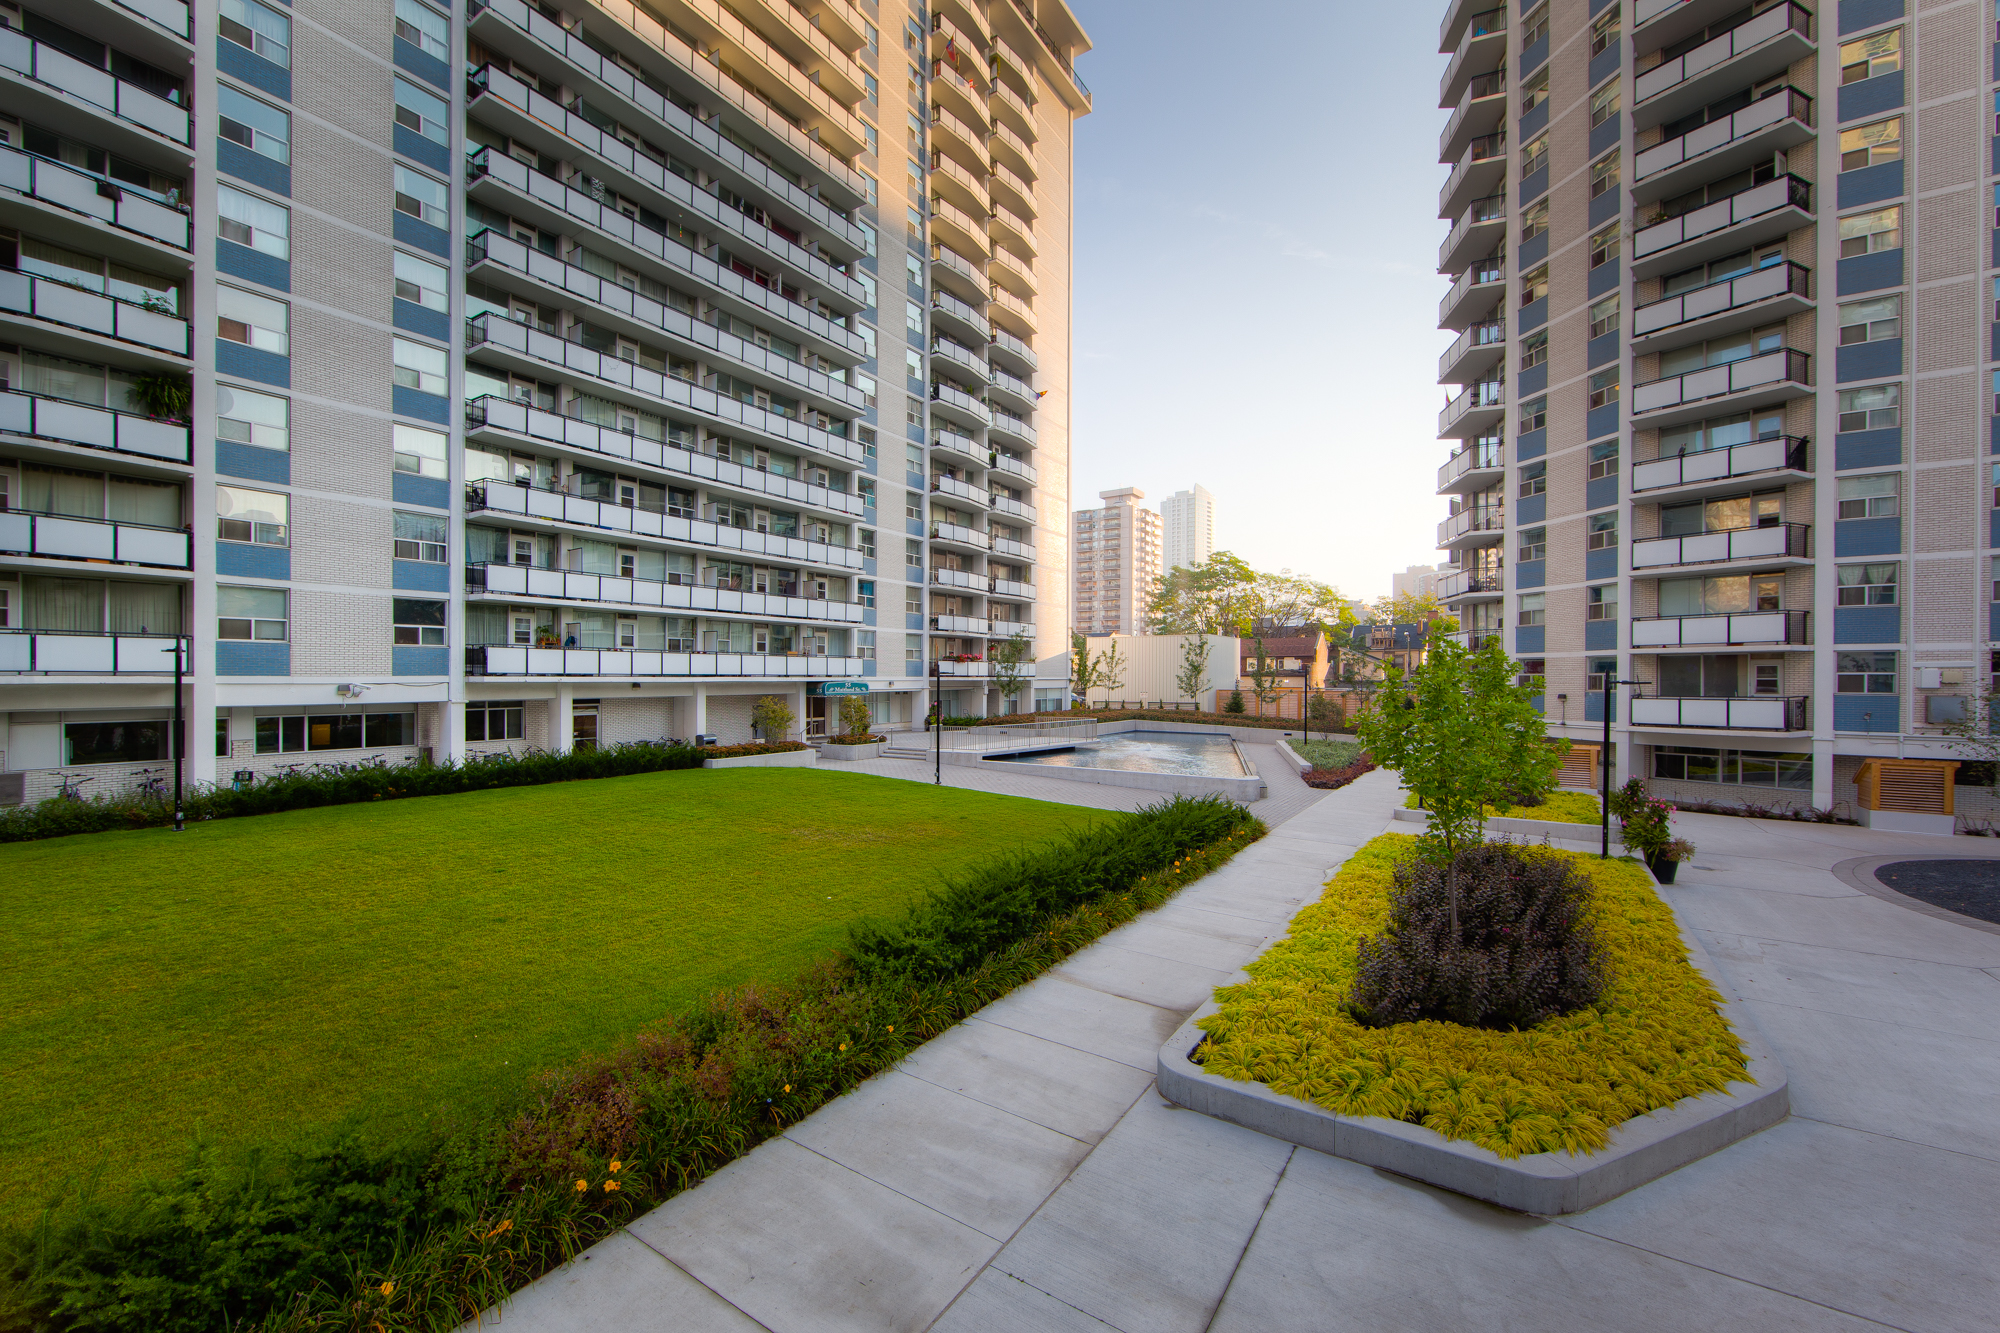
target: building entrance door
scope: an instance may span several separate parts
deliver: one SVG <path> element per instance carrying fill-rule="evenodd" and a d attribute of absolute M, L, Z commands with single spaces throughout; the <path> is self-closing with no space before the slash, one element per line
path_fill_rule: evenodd
<path fill-rule="evenodd" d="M 595 705 L 575 707 L 573 713 L 572 738 L 572 749 L 578 751 L 594 751 L 598 745 L 598 712 Z"/>

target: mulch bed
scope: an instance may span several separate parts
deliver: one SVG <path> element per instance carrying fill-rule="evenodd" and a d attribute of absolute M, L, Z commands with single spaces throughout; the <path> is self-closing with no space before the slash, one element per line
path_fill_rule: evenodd
<path fill-rule="evenodd" d="M 2000 924 L 2000 860 L 1947 860 L 1906 860 L 1881 867 L 1874 872 L 1876 879 L 1888 888 L 1923 903 L 1991 923 Z"/>
<path fill-rule="evenodd" d="M 1354 762 L 1338 769 L 1311 768 L 1303 773 L 1302 777 L 1308 786 L 1326 790 L 1339 789 L 1378 767 L 1365 752 Z"/>

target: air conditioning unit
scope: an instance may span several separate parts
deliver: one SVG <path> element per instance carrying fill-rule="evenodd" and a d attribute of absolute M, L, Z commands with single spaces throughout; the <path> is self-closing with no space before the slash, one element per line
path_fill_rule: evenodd
<path fill-rule="evenodd" d="M 1965 682 L 1966 668 L 1957 666 L 1941 667 L 1936 666 L 1924 667 L 1915 667 L 1916 687 L 1922 689 L 1935 689 L 1962 686 Z"/>

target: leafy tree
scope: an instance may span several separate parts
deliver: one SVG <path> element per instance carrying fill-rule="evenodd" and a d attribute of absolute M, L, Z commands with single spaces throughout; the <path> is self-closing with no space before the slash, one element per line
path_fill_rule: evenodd
<path fill-rule="evenodd" d="M 752 715 L 753 724 L 767 741 L 782 741 L 787 740 L 796 717 L 784 698 L 777 695 L 760 696 L 753 706 Z"/>
<path fill-rule="evenodd" d="M 872 725 L 872 711 L 867 701 L 867 695 L 843 695 L 839 705 L 839 716 L 844 729 L 844 734 L 850 737 L 862 737 L 870 734 Z"/>
<path fill-rule="evenodd" d="M 1941 725 L 1948 747 L 1971 763 L 1983 766 L 1983 774 L 1996 791 L 2000 791 L 2000 728 L 1996 728 L 1995 708 L 2000 708 L 2000 694 L 1991 683 L 1975 688 L 1968 699 L 1965 712 L 1960 719 Z"/>
<path fill-rule="evenodd" d="M 1127 664 L 1114 635 L 1109 649 L 1095 655 L 1089 651 L 1087 638 L 1080 632 L 1072 632 L 1072 682 L 1075 693 L 1086 701 L 1091 689 L 1117 690 L 1123 688 L 1123 670 Z"/>
<path fill-rule="evenodd" d="M 1407 676 L 1391 666 L 1384 688 L 1357 720 L 1357 734 L 1380 766 L 1397 769 L 1429 815 L 1429 825 L 1419 844 L 1419 855 L 1446 871 L 1456 929 L 1456 867 L 1460 854 L 1483 843 L 1487 804 L 1506 801 L 1510 793 L 1552 791 L 1567 746 L 1547 743 L 1544 716 L 1533 706 L 1534 687 L 1517 684 L 1517 668 L 1494 638 L 1476 653 L 1447 638 L 1433 645 L 1425 663 Z"/>
<path fill-rule="evenodd" d="M 1180 696 L 1198 703 L 1201 690 L 1207 679 L 1209 648 L 1208 636 L 1202 635 L 1187 635 L 1182 639 L 1180 665 L 1175 677 L 1175 682 Z"/>
<path fill-rule="evenodd" d="M 993 665 L 993 678 L 999 693 L 1009 701 L 1016 700 L 1032 677 L 1032 671 L 1024 669 L 1024 664 L 1032 664 L 1032 645 L 1024 633 L 1017 630 L 1006 642 L 990 652 L 989 658 Z"/>
<path fill-rule="evenodd" d="M 1386 624 L 1422 624 L 1444 614 L 1443 607 L 1434 593 L 1406 593 L 1399 595 L 1377 597 L 1371 608 L 1375 621 Z"/>
<path fill-rule="evenodd" d="M 1278 669 L 1274 661 L 1266 654 L 1264 639 L 1259 635 L 1255 640 L 1254 655 L 1249 673 L 1255 697 L 1262 703 L 1271 703 L 1279 696 L 1276 687 Z"/>
<path fill-rule="evenodd" d="M 1222 551 L 1192 566 L 1177 566 L 1158 579 L 1148 607 L 1148 619 L 1154 634 L 1201 634 L 1242 636 L 1259 612 L 1255 591 L 1258 575 L 1247 563 L 1230 552 Z"/>
<path fill-rule="evenodd" d="M 1115 691 L 1124 689 L 1123 672 L 1128 663 L 1124 658 L 1116 636 L 1113 636 L 1109 647 L 1098 656 L 1094 669 L 1098 686 L 1108 691 Z"/>

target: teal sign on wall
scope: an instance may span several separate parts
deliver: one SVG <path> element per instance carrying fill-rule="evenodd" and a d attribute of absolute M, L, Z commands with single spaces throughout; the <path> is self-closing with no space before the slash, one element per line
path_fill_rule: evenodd
<path fill-rule="evenodd" d="M 845 695 L 864 695 L 870 692 L 870 685 L 864 681 L 829 681 L 809 684 L 808 695 L 826 696 Z"/>

